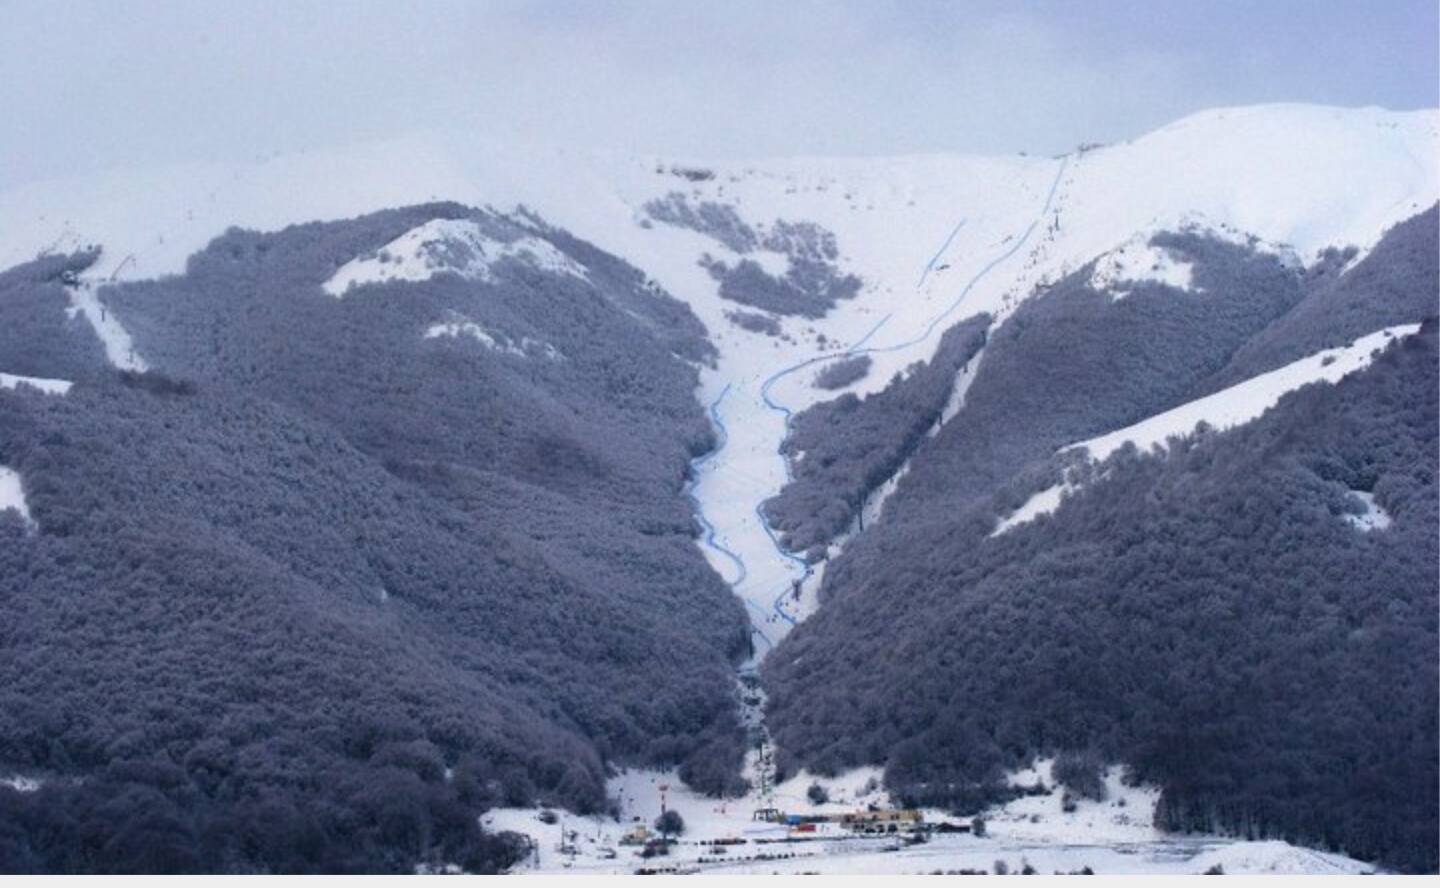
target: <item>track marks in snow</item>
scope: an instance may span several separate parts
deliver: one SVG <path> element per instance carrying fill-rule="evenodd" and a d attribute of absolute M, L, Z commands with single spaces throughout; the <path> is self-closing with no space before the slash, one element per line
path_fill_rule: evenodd
<path fill-rule="evenodd" d="M 937 263 L 949 248 L 953 241 L 965 224 L 966 220 L 962 218 L 954 227 L 940 248 L 927 263 L 916 285 L 917 290 L 923 287 L 929 275 L 934 269 Z"/>
<path fill-rule="evenodd" d="M 1044 219 L 1049 215 L 1069 163 L 1067 156 L 1060 161 L 1040 209 L 1022 234 L 1005 242 L 1008 246 L 974 274 L 951 302 L 931 319 L 918 335 L 884 346 L 868 346 L 869 342 L 886 324 L 893 315 L 885 315 L 865 336 L 848 348 L 828 354 L 812 357 L 780 369 L 765 379 L 761 386 L 761 397 L 765 406 L 783 417 L 787 431 L 794 411 L 770 394 L 776 384 L 801 370 L 829 361 L 861 355 L 892 353 L 912 348 L 928 341 L 963 304 L 967 296 L 992 273 L 1024 248 Z M 801 569 L 802 575 L 798 582 L 802 584 L 814 574 L 812 564 L 785 549 L 763 514 L 763 500 L 755 504 L 754 511 L 762 529 L 780 556 Z M 963 217 L 952 230 L 943 245 L 930 259 L 922 272 L 917 288 L 922 285 L 937 262 L 945 253 L 965 223 Z M 786 596 L 792 593 L 793 585 L 779 590 L 773 602 L 774 611 L 792 626 L 799 622 L 782 606 Z M 787 484 L 791 479 L 790 463 L 778 446 L 777 454 L 783 463 Z M 897 474 L 906 468 L 903 464 Z"/>

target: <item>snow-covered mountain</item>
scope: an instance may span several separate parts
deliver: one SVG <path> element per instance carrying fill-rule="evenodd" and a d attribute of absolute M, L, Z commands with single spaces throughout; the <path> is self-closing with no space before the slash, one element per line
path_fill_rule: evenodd
<path fill-rule="evenodd" d="M 12 505 L 32 538 L 62 524 L 51 476 L 31 498 L 24 460 L 46 472 L 38 416 L 74 410 L 109 366 L 143 391 L 151 376 L 280 403 L 428 495 L 458 487 L 444 507 L 499 523 L 537 550 L 575 590 L 661 569 L 676 613 L 709 609 L 714 576 L 693 600 L 670 588 L 696 551 L 673 552 L 676 505 L 694 504 L 698 550 L 744 604 L 752 627 L 745 676 L 765 662 L 783 768 L 887 767 L 896 796 L 954 805 L 954 795 L 923 793 L 955 775 L 929 770 L 929 754 L 874 726 L 924 723 L 937 744 L 960 742 L 931 723 L 940 695 L 899 715 L 845 701 L 891 678 L 838 651 L 868 619 L 877 652 L 903 649 L 949 624 L 913 604 L 864 597 L 866 588 L 928 600 L 1008 546 L 1022 547 L 1090 497 L 1106 502 L 1121 445 L 1163 443 L 1169 435 L 1252 425 L 1302 384 L 1400 373 L 1376 351 L 1423 334 L 1426 217 L 1440 195 L 1440 113 L 1275 105 L 1204 111 L 1124 144 L 1083 147 L 1063 156 L 725 159 L 633 157 L 493 143 L 468 133 L 425 133 L 341 151 L 283 156 L 248 165 L 203 164 L 30 184 L 0 197 L 0 281 L 29 319 L 0 334 L 0 383 L 0 403 L 12 398 L 26 430 L 0 445 L 0 511 Z M 641 594 L 604 602 L 599 634 L 640 621 L 643 639 L 599 683 L 626 702 L 595 712 L 553 688 L 504 700 L 586 747 L 584 776 L 550 773 L 543 788 L 565 805 L 599 792 L 597 764 L 669 765 L 719 788 L 736 755 L 712 682 L 733 629 L 726 614 L 696 629 L 706 653 L 688 681 L 705 689 L 685 701 L 677 672 L 652 707 L 622 689 L 637 650 L 659 651 L 671 629 Z M 627 536 L 610 552 L 559 518 L 568 503 L 620 521 Z M 1357 521 L 1391 521 L 1384 485 L 1347 476 Z M 1018 768 L 1025 754 L 1065 752 L 1066 737 L 1039 749 L 1022 728 L 988 726 Z M 540 496 L 545 518 L 512 527 L 487 497 Z M 768 736 L 760 703 L 740 709 L 753 734 Z M 454 394 L 469 373 L 485 381 L 476 394 Z M 973 537 L 979 561 L 946 546 Z M 664 731 L 648 754 L 635 731 Z M 712 428 L 708 453 L 695 432 L 704 418 Z M 346 390 L 329 404 L 316 379 Z M 752 783 L 774 783 L 751 756 Z"/>
<path fill-rule="evenodd" d="M 521 205 L 636 265 L 698 314 L 719 352 L 718 365 L 703 373 L 700 397 L 728 428 L 728 447 L 706 464 L 697 492 L 724 548 L 741 554 L 747 565 L 740 591 L 761 613 L 775 593 L 805 573 L 798 564 L 777 554 L 753 508 L 782 486 L 786 469 L 776 456 L 787 414 L 831 395 L 810 386 L 810 373 L 789 370 L 867 342 L 871 371 L 846 389 L 861 396 L 880 389 L 896 372 L 933 354 L 945 326 L 984 312 L 998 324 L 1037 288 L 1103 256 L 1097 271 L 1131 280 L 1171 274 L 1134 249 L 1156 231 L 1193 227 L 1241 241 L 1251 238 L 1291 262 L 1309 264 L 1326 248 L 1358 247 L 1362 256 L 1388 227 L 1429 207 L 1439 193 L 1440 114 L 1273 104 L 1201 112 L 1128 143 L 1088 148 L 1060 158 L 935 156 L 865 159 L 808 158 L 718 162 L 611 156 L 496 144 L 454 133 L 429 133 L 334 153 L 284 156 L 247 166 L 194 165 L 76 181 L 36 183 L 0 197 L 0 266 L 9 267 L 40 252 L 99 244 L 103 254 L 83 277 L 93 283 L 153 278 L 182 272 L 188 257 L 231 226 L 265 230 L 439 199 L 509 209 Z M 782 278 L 793 260 L 774 239 L 743 252 L 700 212 L 688 223 L 656 211 L 670 197 L 693 209 L 722 208 L 734 223 L 761 231 L 783 222 L 815 224 L 834 237 L 838 271 L 859 277 L 860 291 L 819 317 L 773 315 L 777 336 L 730 319 L 748 307 L 720 297 L 720 284 L 699 260 L 753 261 Z M 145 366 L 117 325 L 101 327 L 113 361 Z M 100 312 L 82 287 L 75 306 L 98 324 Z M 716 569 L 736 578 L 731 558 L 711 552 Z M 789 622 L 776 616 L 768 635 L 782 636 Z"/>

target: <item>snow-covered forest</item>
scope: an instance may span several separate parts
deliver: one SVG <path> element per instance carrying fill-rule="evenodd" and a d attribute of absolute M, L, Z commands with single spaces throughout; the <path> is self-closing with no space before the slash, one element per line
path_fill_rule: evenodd
<path fill-rule="evenodd" d="M 1165 867 L 1435 871 L 1437 815 L 1437 358 L 1437 113 L 1276 105 L 1203 111 L 1130 141 L 1041 155 L 688 161 L 499 145 L 445 132 L 350 149 L 24 185 L 0 194 L 0 695 L 0 872 L 367 872 L 808 868 L 835 847 L 823 871 L 1010 869 L 1165 871 Z M 859 836 L 865 816 L 896 833 Z"/>

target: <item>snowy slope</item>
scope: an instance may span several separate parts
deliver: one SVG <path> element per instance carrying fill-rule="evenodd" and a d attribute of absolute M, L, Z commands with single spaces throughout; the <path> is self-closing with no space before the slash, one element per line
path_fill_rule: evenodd
<path fill-rule="evenodd" d="M 396 281 L 424 281 L 441 272 L 454 273 L 466 278 L 487 280 L 492 277 L 491 268 L 503 259 L 512 258 L 530 262 L 542 270 L 584 277 L 584 270 L 545 240 L 532 236 L 520 235 L 511 240 L 503 240 L 483 230 L 475 220 L 434 219 L 406 232 L 385 245 L 373 255 L 358 257 L 343 265 L 323 286 L 326 292 L 339 298 L 358 285 Z"/>
<path fill-rule="evenodd" d="M 24 494 L 20 476 L 17 472 L 0 465 L 0 511 L 13 510 L 17 512 L 27 526 L 33 526 L 34 522 L 29 510 Z"/>
<path fill-rule="evenodd" d="M 992 532 L 990 536 L 996 536 L 1018 526 L 1032 521 L 1039 517 L 1053 513 L 1061 504 L 1064 498 L 1079 488 L 1067 481 L 1044 489 L 1034 494 L 1012 513 L 1004 518 Z"/>
<path fill-rule="evenodd" d="M 1129 443 L 1144 451 L 1166 447 L 1170 438 L 1191 435 L 1202 422 L 1218 432 L 1258 419 L 1286 394 L 1308 384 L 1319 382 L 1334 383 L 1369 366 L 1374 357 L 1396 340 L 1418 332 L 1420 324 L 1406 324 L 1379 330 L 1343 347 L 1324 350 L 1215 393 L 1161 413 L 1124 428 L 1061 448 L 1061 452 L 1076 451 L 1099 463 Z M 1064 481 L 1035 493 L 1012 513 L 1001 520 L 991 535 L 997 535 L 1057 510 L 1065 497 L 1081 488 L 1069 480 Z M 1347 519 L 1362 530 L 1383 529 L 1391 520 L 1368 493 L 1356 492 L 1365 510 Z"/>
<path fill-rule="evenodd" d="M 65 380 L 40 378 L 0 373 L 0 389 L 7 389 L 14 390 L 22 386 L 33 388 L 48 394 L 66 394 L 72 386 L 72 382 Z"/>
<path fill-rule="evenodd" d="M 1440 199 L 1440 113 L 1277 105 L 1199 113 L 1136 140 L 1056 158 L 931 156 L 851 159 L 817 158 L 714 162 L 606 155 L 490 142 L 460 133 L 424 133 L 339 151 L 279 157 L 250 165 L 203 164 L 28 185 L 0 195 L 0 269 L 40 253 L 101 243 L 102 257 L 70 291 L 72 312 L 86 316 L 116 367 L 146 369 L 122 323 L 103 303 L 104 282 L 158 277 L 183 271 L 186 258 L 233 225 L 271 231 L 293 223 L 355 216 L 382 208 L 442 200 L 508 211 L 519 205 L 632 263 L 695 310 L 719 352 L 715 366 L 703 368 L 699 398 L 723 430 L 723 449 L 696 461 L 691 491 L 707 528 L 705 554 L 745 601 L 756 624 L 759 656 L 815 607 L 816 570 L 780 550 L 755 509 L 786 482 L 788 468 L 778 452 L 789 415 L 829 396 L 810 384 L 824 360 L 862 352 L 874 361 L 870 374 L 847 390 L 864 396 L 934 351 L 946 326 L 985 311 L 1002 322 L 1034 289 L 1099 259 L 1094 274 L 1120 298 L 1126 281 L 1155 280 L 1189 288 L 1189 267 L 1147 243 L 1153 232 L 1196 225 L 1308 263 L 1325 246 L 1372 247 L 1385 229 Z M 992 838 L 950 837 L 928 847 L 876 854 L 872 845 L 794 861 L 733 865 L 729 869 L 924 871 L 1030 860 L 1044 870 L 1091 866 L 1108 871 L 1157 872 L 1221 862 L 1227 871 L 1358 867 L 1282 845 L 1168 840 L 1109 809 L 1051 818 L 1054 798 L 1023 799 L 998 815 Z M 812 221 L 836 237 L 838 271 L 859 276 L 862 290 L 818 320 L 776 316 L 780 337 L 739 328 L 700 257 L 735 263 L 741 255 L 711 235 L 650 219 L 645 205 L 677 192 L 691 202 L 725 205 L 751 227 Z M 323 285 L 336 297 L 357 298 L 365 281 L 420 280 L 442 270 L 481 278 L 507 256 L 555 273 L 583 275 L 585 271 L 541 239 L 498 240 L 471 223 L 436 220 L 345 264 Z M 1128 440 L 1147 448 L 1204 420 L 1219 428 L 1254 419 L 1290 388 L 1362 368 L 1379 341 L 1369 337 L 1348 348 L 1309 358 L 1141 423 L 1073 446 L 1100 460 Z M 661 781 L 702 834 L 765 830 L 750 820 L 753 798 L 726 805 L 692 795 L 668 775 L 630 771 L 615 779 L 628 815 L 654 819 Z M 458 316 L 425 331 L 432 340 L 463 336 L 509 355 L 563 359 L 546 342 L 518 341 Z M 1053 487 L 1007 518 L 1003 531 L 1057 508 L 1064 489 Z M 529 811 L 494 812 L 495 827 L 524 825 L 544 843 L 559 839 Z M 29 521 L 18 475 L 0 467 L 0 509 L 15 508 Z M 773 275 L 785 274 L 790 258 L 762 249 L 747 256 Z M 836 796 L 857 803 L 872 774 L 835 781 Z M 810 778 L 802 775 L 776 788 L 772 797 L 796 805 Z M 627 871 L 636 861 L 591 855 L 575 867 Z M 614 824 L 593 820 L 595 851 L 617 840 Z M 964 421 L 962 388 L 943 420 Z M 878 520 L 884 486 L 865 511 L 866 521 Z M 471 257 L 456 264 L 446 244 L 463 245 Z M 1095 846 L 1095 842 L 1134 842 L 1128 851 Z M 808 579 L 799 602 L 791 599 L 792 583 Z"/>
<path fill-rule="evenodd" d="M 885 159 L 793 159 L 687 165 L 712 170 L 715 177 L 698 182 L 673 175 L 663 161 L 493 144 L 452 134 L 426 133 L 338 152 L 285 156 L 252 165 L 192 165 L 79 180 L 33 183 L 0 196 L 0 265 L 12 265 L 42 251 L 99 241 L 106 249 L 95 276 L 150 277 L 181 271 L 186 257 L 231 225 L 271 229 L 299 221 L 355 215 L 377 208 L 440 199 L 506 207 L 524 202 L 547 218 L 632 260 L 656 259 L 655 252 L 676 253 L 690 272 L 693 252 L 716 248 L 700 234 L 635 225 L 643 202 L 676 191 L 732 204 L 749 221 L 814 220 L 833 230 L 852 265 L 873 283 L 873 292 L 930 302 L 932 290 L 949 292 L 963 270 L 954 266 L 1015 235 L 1015 222 L 1028 223 L 1057 160 L 1024 157 L 992 158 L 936 155 Z M 1436 200 L 1437 113 L 1274 105 L 1198 113 L 1132 142 L 1087 151 L 1075 156 L 1061 195 L 1061 226 L 1043 266 L 1081 264 L 1121 244 L 1135 232 L 1198 218 L 1293 248 L 1305 258 L 1329 244 L 1370 245 L 1387 226 Z M 993 307 L 998 287 L 988 287 L 972 308 Z"/>
<path fill-rule="evenodd" d="M 148 369 L 148 364 L 135 350 L 131 336 L 114 313 L 103 304 L 98 294 L 99 284 L 98 279 L 88 279 L 67 288 L 70 298 L 70 306 L 66 311 L 72 318 L 78 313 L 85 318 L 100 340 L 110 363 L 123 370 L 142 372 Z"/>
<path fill-rule="evenodd" d="M 1364 337 L 1344 347 L 1324 350 L 1206 397 L 1193 401 L 1114 432 L 1071 445 L 1067 449 L 1085 449 L 1093 460 L 1103 461 L 1127 443 L 1133 443 L 1143 451 L 1162 445 L 1171 437 L 1190 434 L 1201 421 L 1219 431 L 1256 419 L 1276 404 L 1284 394 L 1313 382 L 1335 382 L 1368 366 L 1375 355 L 1396 339 L 1416 333 L 1421 325 L 1409 324 L 1384 329 Z"/>
<path fill-rule="evenodd" d="M 1205 873 L 1213 868 L 1218 868 L 1225 874 L 1245 873 L 1260 874 L 1321 875 L 1352 875 L 1374 873 L 1374 868 L 1351 859 L 1335 854 L 1300 848 L 1278 840 L 1230 843 L 1208 850 L 1191 859 L 1186 871 L 1193 873 Z"/>
<path fill-rule="evenodd" d="M 99 242 L 105 250 L 86 280 L 144 278 L 181 271 L 185 258 L 232 224 L 269 230 L 300 221 L 351 216 L 385 207 L 442 199 L 507 209 L 520 204 L 637 265 L 668 291 L 689 303 L 711 332 L 720 360 L 704 372 L 699 397 L 728 428 L 727 447 L 701 465 L 693 493 L 717 544 L 705 550 L 719 572 L 736 580 L 767 642 L 777 640 L 813 603 L 810 582 L 798 605 L 782 599 L 807 568 L 778 550 L 754 509 L 785 482 L 786 468 L 778 453 L 788 414 L 827 396 L 809 385 L 817 360 L 863 346 L 874 362 L 870 375 L 850 389 L 861 396 L 879 388 L 912 362 L 930 358 L 946 325 L 985 310 L 1003 319 L 1039 283 L 1050 281 L 1155 230 L 1193 224 L 1259 240 L 1307 261 L 1326 245 L 1373 245 L 1385 228 L 1437 200 L 1437 113 L 1274 105 L 1198 113 L 1141 138 L 1060 158 L 931 156 L 852 159 L 803 158 L 709 163 L 593 154 L 487 142 L 464 134 L 426 133 L 344 151 L 281 157 L 250 165 L 195 165 L 75 181 L 36 183 L 0 196 L 0 267 L 30 258 L 38 251 Z M 733 263 L 738 254 L 706 233 L 650 220 L 644 206 L 677 191 L 689 201 L 725 204 L 752 227 L 808 220 L 836 236 L 839 271 L 860 276 L 862 291 L 817 321 L 780 317 L 781 337 L 742 330 L 725 317 L 737 305 L 718 298 L 716 281 L 698 264 L 702 255 Z M 100 331 L 113 364 L 144 368 L 120 327 L 82 286 L 74 304 Z M 380 264 L 359 255 L 331 288 L 387 273 Z M 773 273 L 785 270 L 786 257 L 759 252 L 752 257 Z M 1183 269 L 1151 261 L 1148 270 L 1182 283 Z"/>
<path fill-rule="evenodd" d="M 1139 282 L 1155 282 L 1186 291 L 1191 290 L 1193 269 L 1190 263 L 1179 257 L 1167 248 L 1150 245 L 1148 232 L 1136 236 L 1124 245 L 1101 256 L 1092 272 L 1090 286 L 1097 290 L 1110 290 L 1117 300 L 1129 294 L 1126 286 Z"/>

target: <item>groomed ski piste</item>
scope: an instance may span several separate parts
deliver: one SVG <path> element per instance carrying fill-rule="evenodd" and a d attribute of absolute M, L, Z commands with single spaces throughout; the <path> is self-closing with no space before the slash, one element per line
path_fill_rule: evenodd
<path fill-rule="evenodd" d="M 152 278 L 183 271 L 187 257 L 233 225 L 264 230 L 441 199 L 508 211 L 521 206 L 628 261 L 690 307 L 708 329 L 719 356 L 702 370 L 698 398 L 715 425 L 718 447 L 692 463 L 688 490 L 702 529 L 697 545 L 745 603 L 755 628 L 755 652 L 743 675 L 815 608 L 824 562 L 812 566 L 779 547 L 759 508 L 784 485 L 790 468 L 780 452 L 790 415 L 846 392 L 866 397 L 933 352 L 944 328 L 984 312 L 1000 325 L 1035 288 L 1163 230 L 1189 226 L 1246 238 L 1308 263 L 1328 246 L 1372 247 L 1387 227 L 1426 208 L 1440 195 L 1433 159 L 1440 145 L 1440 114 L 1274 105 L 1203 111 L 1135 140 L 1054 158 L 933 155 L 892 158 L 809 158 L 713 162 L 613 155 L 496 143 L 468 134 L 428 132 L 350 149 L 275 157 L 244 164 L 202 164 L 31 184 L 0 196 L 0 267 L 97 242 L 104 250 L 72 289 L 72 310 L 93 324 L 113 364 L 132 370 L 147 366 L 103 296 L 107 281 Z M 925 872 L 1030 862 L 1038 871 L 1188 872 L 1207 859 L 1243 871 L 1354 871 L 1362 865 L 1282 844 L 1165 837 L 1152 831 L 1077 830 L 1072 819 L 1040 817 L 1049 833 L 1004 828 L 1005 810 L 988 812 L 989 836 L 952 835 L 900 851 L 862 843 L 826 859 L 705 863 L 729 871 Z M 671 195 L 728 206 L 747 224 L 760 229 L 780 221 L 816 223 L 836 238 L 838 271 L 860 277 L 861 291 L 817 318 L 771 315 L 780 335 L 741 329 L 726 313 L 751 308 L 722 299 L 702 257 L 733 263 L 742 257 L 709 234 L 651 219 L 645 204 Z M 687 842 L 731 836 L 762 806 L 795 807 L 800 777 L 773 787 L 754 753 L 747 767 L 759 790 L 726 803 L 695 797 L 671 774 L 631 771 L 615 776 L 611 794 L 625 800 L 620 824 L 585 821 L 601 839 L 635 817 L 654 821 L 661 782 L 691 825 Z M 642 863 L 631 853 L 568 860 L 543 852 L 552 836 L 532 812 L 491 812 L 492 825 L 535 836 L 542 871 L 560 867 L 630 873 Z M 861 352 L 873 360 L 868 375 L 839 392 L 816 389 L 812 376 L 826 361 Z M 963 391 L 979 364 L 973 359 L 942 420 L 964 422 Z M 881 521 L 890 479 L 867 502 L 865 522 Z M 761 250 L 750 255 L 772 274 L 785 271 L 787 256 Z M 565 259 L 533 246 L 516 257 L 563 268 Z M 1108 261 L 1097 268 L 1119 282 L 1135 276 L 1126 263 Z M 763 695 L 742 714 L 763 733 Z M 1165 266 L 1159 273 L 1179 281 L 1182 270 Z"/>
<path fill-rule="evenodd" d="M 802 360 L 776 371 L 761 383 L 759 392 L 763 406 L 782 417 L 785 429 L 781 439 L 782 445 L 795 411 L 771 395 L 774 387 L 801 372 L 843 358 L 902 354 L 914 350 L 933 351 L 933 338 L 945 329 L 944 324 L 963 309 L 965 298 L 990 275 L 1029 244 L 1036 229 L 1054 206 L 1056 193 L 1064 174 L 1068 158 L 1061 158 L 1054 179 L 1036 216 L 1019 236 L 1005 239 L 1003 249 L 965 284 L 951 302 L 928 320 L 919 331 L 899 341 L 884 345 L 870 344 L 896 315 L 887 314 L 857 342 L 845 348 Z M 815 571 L 806 560 L 787 550 L 766 520 L 762 502 L 755 505 L 756 520 L 779 557 L 785 562 L 789 576 L 777 585 L 773 603 L 775 615 L 789 627 L 795 626 L 804 614 L 800 607 L 806 583 Z M 962 218 L 923 269 L 917 289 L 922 288 L 937 264 L 947 253 L 966 221 Z M 792 480 L 791 465 L 777 446 L 786 484 Z M 754 595 L 741 592 L 748 601 Z"/>

